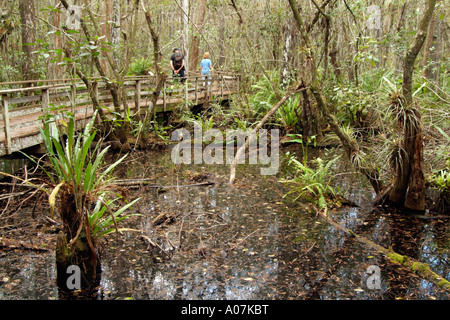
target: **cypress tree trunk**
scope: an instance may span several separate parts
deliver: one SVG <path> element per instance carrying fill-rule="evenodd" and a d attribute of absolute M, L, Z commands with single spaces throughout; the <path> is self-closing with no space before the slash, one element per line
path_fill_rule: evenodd
<path fill-rule="evenodd" d="M 284 44 L 282 54 L 282 60 L 280 78 L 280 82 L 283 86 L 287 84 L 289 81 L 290 68 L 289 61 L 290 60 L 289 56 L 291 51 L 292 39 L 292 23 L 289 18 L 286 23 L 283 30 L 284 38 Z"/>
<path fill-rule="evenodd" d="M 187 0 L 182 0 L 181 3 L 181 11 L 182 9 L 181 17 L 182 31 L 181 52 L 184 56 L 185 66 L 186 73 L 188 73 L 190 69 L 189 63 L 190 59 L 189 46 L 189 24 L 188 26 L 189 21 L 188 17 L 189 13 L 189 1 Z"/>
<path fill-rule="evenodd" d="M 98 294 L 98 288 L 100 284 L 101 274 L 101 261 L 97 254 L 93 255 L 84 232 L 81 233 L 75 243 L 69 246 L 67 242 L 67 235 L 62 230 L 58 235 L 57 239 L 56 256 L 57 283 L 60 299 L 71 299 L 75 298 L 84 299 L 95 299 Z"/>
<path fill-rule="evenodd" d="M 425 182 L 423 172 L 423 143 L 422 124 L 420 110 L 418 105 L 413 106 L 412 88 L 414 65 L 416 58 L 420 51 L 426 39 L 429 25 L 433 15 L 436 0 L 427 0 L 425 4 L 425 10 L 422 18 L 419 23 L 418 31 L 412 44 L 407 51 L 405 55 L 403 67 L 403 82 L 402 86 L 405 103 L 400 104 L 403 109 L 405 117 L 403 144 L 403 148 L 406 155 L 402 160 L 403 166 L 402 170 L 397 170 L 393 188 L 389 195 L 389 199 L 393 204 L 403 206 L 407 209 L 415 211 L 425 211 Z"/>
<path fill-rule="evenodd" d="M 67 299 L 78 298 L 83 299 L 96 298 L 97 294 L 97 289 L 100 284 L 101 267 L 100 258 L 95 247 L 95 243 L 89 238 L 90 234 L 82 214 L 76 209 L 76 200 L 74 194 L 68 187 L 62 190 L 60 208 L 60 213 L 63 223 L 63 229 L 58 235 L 55 255 L 57 274 L 57 283 L 60 298 Z"/>
<path fill-rule="evenodd" d="M 22 41 L 22 49 L 25 54 L 22 66 L 23 78 L 26 80 L 30 80 L 35 79 L 37 75 L 34 69 L 33 57 L 33 53 L 36 49 L 35 50 L 36 34 L 36 26 L 35 5 L 34 1 L 30 0 L 21 0 L 19 3 L 20 14 L 22 27 L 21 29 Z"/>
<path fill-rule="evenodd" d="M 199 59 L 200 36 L 201 35 L 193 34 L 191 38 L 190 48 L 189 53 L 189 71 L 195 72 Z M 206 10 L 206 6 L 207 0 L 202 0 L 198 2 L 196 21 L 197 29 L 202 30 L 204 22 Z"/>
<path fill-rule="evenodd" d="M 410 136 L 411 144 L 411 153 L 409 154 L 411 175 L 408 189 L 404 206 L 407 209 L 415 211 L 425 211 L 425 180 L 423 172 L 423 134 L 421 116 L 419 109 L 414 109 L 417 121 L 414 127 L 414 135 Z"/>

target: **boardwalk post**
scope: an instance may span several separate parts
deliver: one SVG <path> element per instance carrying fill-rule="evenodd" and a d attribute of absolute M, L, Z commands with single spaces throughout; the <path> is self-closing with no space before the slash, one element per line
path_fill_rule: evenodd
<path fill-rule="evenodd" d="M 189 102 L 188 98 L 189 100 L 188 93 L 188 81 L 186 78 L 185 85 L 185 106 L 187 110 L 188 106 L 188 100 Z"/>
<path fill-rule="evenodd" d="M 76 86 L 74 82 L 71 86 L 70 99 L 71 106 L 72 110 L 72 113 L 75 114 L 75 108 L 76 92 Z"/>
<path fill-rule="evenodd" d="M 92 83 L 91 87 L 92 87 L 93 94 L 95 101 L 99 104 L 100 104 L 98 90 L 98 82 L 94 80 Z"/>
<path fill-rule="evenodd" d="M 210 77 L 211 77 L 211 80 L 209 84 L 209 90 L 208 101 L 212 101 L 212 94 L 213 90 L 212 90 L 214 83 L 214 78 L 213 76 L 208 76 L 207 79 L 208 81 Z"/>
<path fill-rule="evenodd" d="M 5 146 L 5 150 L 8 155 L 12 153 L 12 149 L 10 131 L 9 114 L 9 110 L 7 94 L 3 94 L 2 96 L 3 114 L 4 122 L 5 140 L 4 142 Z"/>
<path fill-rule="evenodd" d="M 47 88 L 43 89 L 42 90 L 42 95 L 41 102 L 42 110 L 44 113 L 44 114 L 48 112 L 49 104 L 49 89 Z"/>
<path fill-rule="evenodd" d="M 224 90 L 223 90 L 224 88 L 224 76 L 225 75 L 221 74 L 221 97 L 223 100 L 223 96 Z"/>
<path fill-rule="evenodd" d="M 140 114 L 141 96 L 141 82 L 140 80 L 136 80 L 135 91 L 135 112 L 133 113 L 134 112 L 130 113 L 133 115 L 137 113 Z"/>
<path fill-rule="evenodd" d="M 41 108 L 44 115 L 50 112 L 48 111 L 49 105 L 49 91 L 46 87 L 45 89 L 42 89 L 41 100 Z M 42 124 L 45 125 L 45 118 L 47 117 L 43 117 L 42 120 Z"/>
<path fill-rule="evenodd" d="M 198 78 L 199 77 L 195 76 L 195 103 L 197 106 L 198 102 Z"/>
<path fill-rule="evenodd" d="M 163 111 L 166 112 L 166 81 L 164 81 L 163 90 Z M 154 106 L 154 109 L 156 113 L 156 106 Z"/>
<path fill-rule="evenodd" d="M 209 94 L 209 86 L 210 88 L 209 81 L 209 77 L 207 76 L 205 76 L 203 82 L 204 80 L 204 85 L 205 87 L 204 92 L 205 90 L 204 97 L 204 103 L 207 103 Z"/>
<path fill-rule="evenodd" d="M 92 92 L 95 102 L 93 106 L 93 110 L 95 113 L 96 109 L 101 108 L 100 105 L 99 94 L 98 87 L 98 83 L 95 79 L 91 84 L 91 88 Z M 95 120 L 95 124 L 98 125 L 100 124 L 100 116 L 97 116 Z"/>

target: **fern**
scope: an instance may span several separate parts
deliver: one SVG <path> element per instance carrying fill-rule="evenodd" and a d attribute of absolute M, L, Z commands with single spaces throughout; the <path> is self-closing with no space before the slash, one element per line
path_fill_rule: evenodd
<path fill-rule="evenodd" d="M 332 168 L 333 164 L 341 157 L 337 157 L 325 163 L 321 158 L 317 158 L 311 162 L 317 166 L 312 168 L 294 158 L 289 159 L 288 165 L 293 166 L 296 171 L 297 169 L 297 176 L 290 180 L 285 180 L 281 182 L 291 186 L 291 190 L 287 192 L 285 196 L 294 194 L 298 195 L 293 199 L 296 201 L 301 198 L 305 199 L 309 199 L 318 206 L 319 210 L 324 209 L 327 205 L 327 199 L 336 195 L 335 189 L 331 186 L 329 177 L 331 176 Z"/>

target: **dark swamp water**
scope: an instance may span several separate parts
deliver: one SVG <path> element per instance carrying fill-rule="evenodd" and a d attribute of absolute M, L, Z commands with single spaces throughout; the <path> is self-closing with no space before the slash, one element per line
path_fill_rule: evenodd
<path fill-rule="evenodd" d="M 126 231 L 120 236 L 110 236 L 103 244 L 100 297 L 107 300 L 124 299 L 142 300 L 155 299 L 236 299 L 240 300 L 259 299 L 267 300 L 318 299 L 392 300 L 397 299 L 433 299 L 448 300 L 448 294 L 436 285 L 421 278 L 409 270 L 392 263 L 368 246 L 356 241 L 299 205 L 291 203 L 282 197 L 287 191 L 276 176 L 261 176 L 258 166 L 239 166 L 235 185 L 228 185 L 229 167 L 216 165 L 173 165 L 170 158 L 170 151 L 131 154 L 116 173 L 120 179 L 153 178 L 152 182 L 165 186 L 183 185 L 178 188 L 168 188 L 163 192 L 148 186 L 127 187 L 131 198 L 142 197 L 133 210 L 141 215 L 126 220 L 121 226 L 141 231 Z M 373 194 L 356 175 L 342 174 L 337 184 L 347 190 L 346 197 L 360 206 L 330 212 L 329 216 L 342 225 L 385 247 L 392 247 L 397 252 L 429 264 L 433 271 L 449 279 L 450 271 L 448 260 L 450 244 L 448 220 L 411 218 L 390 214 L 371 214 L 370 205 Z M 54 253 L 55 231 L 43 222 L 44 213 L 35 215 L 31 224 L 24 223 L 24 213 L 2 222 L 0 236 L 11 239 L 15 235 L 24 242 L 47 248 L 43 253 L 33 250 L 0 250 L 0 299 L 58 299 Z M 377 266 L 380 272 L 380 287 L 374 289 L 369 287 L 368 266 Z M 153 225 L 155 218 L 163 213 L 168 219 L 161 224 Z M 15 224 L 31 229 L 26 234 L 8 226 Z M 215 182 L 209 186 L 182 187 L 207 181 Z M 351 170 L 342 166 L 342 172 Z"/>

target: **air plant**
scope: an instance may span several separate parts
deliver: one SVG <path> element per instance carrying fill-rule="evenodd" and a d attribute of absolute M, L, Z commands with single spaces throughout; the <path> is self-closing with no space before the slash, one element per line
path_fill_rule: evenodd
<path fill-rule="evenodd" d="M 109 146 L 100 151 L 100 140 L 94 145 L 95 133 L 93 126 L 97 113 L 96 111 L 91 120 L 85 127 L 83 133 L 77 135 L 74 117 L 69 114 L 68 121 L 58 120 L 66 128 L 67 138 L 64 144 L 62 140 L 62 136 L 55 117 L 49 115 L 44 122 L 44 128 L 40 127 L 41 133 L 52 170 L 45 171 L 55 186 L 49 196 L 50 212 L 52 216 L 56 205 L 56 199 L 62 190 L 74 200 L 73 213 L 80 221 L 80 225 L 84 225 L 88 228 L 87 237 L 98 237 L 114 231 L 118 231 L 117 222 L 123 219 L 122 213 L 139 200 L 137 199 L 117 208 L 113 205 L 120 200 L 124 200 L 121 194 L 113 192 L 114 181 L 108 177 L 115 167 L 125 159 L 126 155 L 105 168 L 101 167 Z M 65 202 L 61 200 L 60 207 L 62 213 L 65 209 Z M 75 242 L 76 238 L 72 238 L 71 243 Z M 115 228 L 110 228 L 113 224 Z"/>

